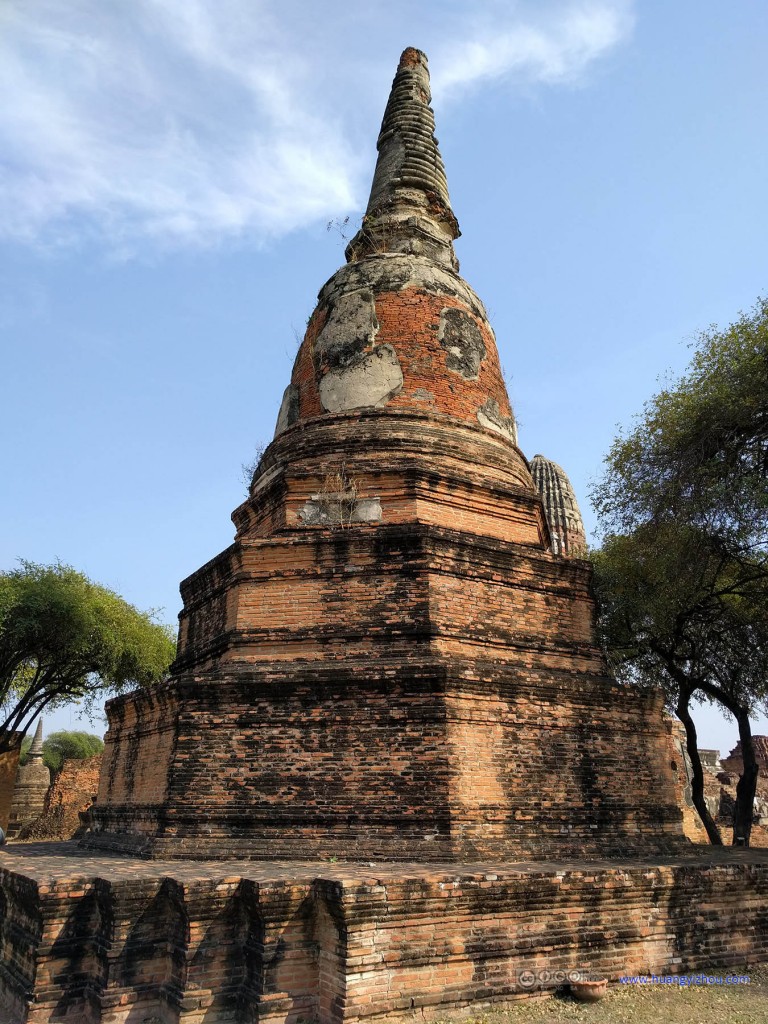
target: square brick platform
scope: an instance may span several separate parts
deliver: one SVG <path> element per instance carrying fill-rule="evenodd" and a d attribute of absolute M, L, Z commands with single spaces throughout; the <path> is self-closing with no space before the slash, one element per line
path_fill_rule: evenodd
<path fill-rule="evenodd" d="M 522 997 L 553 982 L 527 982 L 525 974 L 585 969 L 615 977 L 627 973 L 674 973 L 717 966 L 736 968 L 768 960 L 768 850 L 693 850 L 688 856 L 624 861 L 453 864 L 292 862 L 163 862 L 85 853 L 73 843 L 12 845 L 0 853 L 1 924 L 0 1017 L 9 1024 L 42 1024 L 50 1021 L 211 1024 L 314 1021 L 320 1024 L 417 1016 L 431 1017 Z"/>

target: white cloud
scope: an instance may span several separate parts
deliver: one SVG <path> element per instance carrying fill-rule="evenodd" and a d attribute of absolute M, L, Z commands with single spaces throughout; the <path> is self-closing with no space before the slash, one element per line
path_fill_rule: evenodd
<path fill-rule="evenodd" d="M 308 0 L 91 0 L 7 0 L 0 8 L 0 133 L 0 232 L 13 239 L 54 242 L 96 233 L 115 247 L 148 238 L 163 244 L 207 244 L 235 234 L 261 240 L 358 207 L 364 201 L 383 84 L 389 82 L 400 48 L 413 43 L 430 53 L 435 88 L 454 97 L 481 79 L 514 75 L 525 80 L 553 83 L 577 79 L 594 59 L 614 47 L 631 30 L 629 0 L 517 4 L 495 0 L 445 0 L 442 18 L 434 7 L 419 10 L 407 0 L 374 0 L 353 8 L 344 0 L 333 0 L 320 7 Z M 410 38 L 402 38 L 402 24 L 408 24 Z"/>
<path fill-rule="evenodd" d="M 539 17 L 513 19 L 510 24 L 496 23 L 491 25 L 483 18 L 463 39 L 450 43 L 441 55 L 441 68 L 433 77 L 433 88 L 449 94 L 485 79 L 513 77 L 551 84 L 575 81 L 582 76 L 587 66 L 626 39 L 633 28 L 632 10 L 628 3 L 604 2 L 562 4 L 555 17 L 551 9 L 544 20 Z"/>

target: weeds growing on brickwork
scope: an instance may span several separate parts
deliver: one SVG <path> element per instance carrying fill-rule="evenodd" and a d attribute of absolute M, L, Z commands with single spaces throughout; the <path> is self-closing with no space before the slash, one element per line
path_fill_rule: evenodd
<path fill-rule="evenodd" d="M 392 243 L 396 234 L 391 230 L 383 230 L 380 224 L 375 233 L 370 230 L 373 218 L 366 214 L 360 222 L 350 224 L 350 217 L 329 221 L 325 227 L 328 232 L 334 231 L 340 236 L 345 246 L 349 246 L 357 238 L 357 245 L 349 257 L 356 260 L 360 254 L 367 255 L 389 252 L 393 251 Z"/>
<path fill-rule="evenodd" d="M 264 454 L 268 446 L 268 443 L 263 443 L 256 446 L 253 457 L 249 462 L 245 462 L 241 464 L 241 477 L 246 489 L 246 496 L 250 495 L 250 489 L 253 478 L 260 464 Z"/>
<path fill-rule="evenodd" d="M 348 473 L 345 464 L 341 463 L 338 467 L 326 472 L 318 497 L 321 513 L 325 524 L 332 527 L 346 528 L 351 526 L 359 503 L 358 482 L 356 478 Z"/>

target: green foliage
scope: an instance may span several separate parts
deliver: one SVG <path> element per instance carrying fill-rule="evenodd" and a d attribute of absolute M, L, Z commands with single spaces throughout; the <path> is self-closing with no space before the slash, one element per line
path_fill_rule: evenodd
<path fill-rule="evenodd" d="M 102 752 L 105 747 L 101 737 L 81 731 L 57 731 L 49 735 L 43 742 L 43 762 L 54 772 L 58 772 L 65 760 L 83 760 Z"/>
<path fill-rule="evenodd" d="M 677 701 L 681 681 L 720 701 L 733 713 L 736 705 L 751 711 L 765 702 L 768 685 L 768 558 L 757 553 L 749 560 L 731 555 L 715 537 L 685 523 L 645 523 L 630 534 L 606 536 L 601 548 L 592 553 L 595 590 L 599 606 L 598 629 L 615 673 L 622 681 L 664 686 L 671 704 Z"/>
<path fill-rule="evenodd" d="M 726 676 L 722 653 L 737 637 L 756 636 L 764 627 L 768 568 L 768 301 L 763 300 L 725 332 L 712 329 L 700 336 L 688 373 L 649 401 L 631 433 L 617 438 L 606 459 L 606 472 L 591 495 L 603 530 L 603 548 L 593 556 L 603 638 L 618 673 L 651 680 L 672 660 L 689 674 L 703 679 L 717 667 L 718 680 Z M 761 657 L 755 671 L 744 666 L 745 686 L 760 691 Z"/>
<path fill-rule="evenodd" d="M 0 750 L 9 742 L 11 731 L 26 729 L 45 707 L 51 708 L 106 692 L 118 693 L 135 686 L 153 686 L 163 679 L 174 656 L 174 642 L 170 629 L 153 621 L 151 614 L 140 612 L 113 592 L 90 581 L 87 577 L 66 565 L 44 566 L 22 561 L 20 568 L 0 574 Z"/>
<path fill-rule="evenodd" d="M 717 536 L 733 550 L 746 552 L 767 546 L 768 495 L 768 300 L 760 300 L 752 311 L 723 332 L 711 329 L 699 337 L 688 373 L 673 386 L 664 389 L 647 403 L 633 431 L 617 438 L 606 459 L 606 473 L 591 497 L 606 532 L 628 533 L 643 523 L 683 521 Z"/>

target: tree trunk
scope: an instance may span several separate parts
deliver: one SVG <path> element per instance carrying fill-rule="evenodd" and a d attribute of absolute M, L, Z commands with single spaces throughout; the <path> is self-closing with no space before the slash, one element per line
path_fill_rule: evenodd
<path fill-rule="evenodd" d="M 684 725 L 686 732 L 686 746 L 692 769 L 691 791 L 694 805 L 706 830 L 711 845 L 723 845 L 719 830 L 706 805 L 704 794 L 704 774 L 698 751 L 696 728 L 689 711 L 689 703 L 692 691 L 686 688 L 681 687 L 676 710 L 677 717 Z"/>
<path fill-rule="evenodd" d="M 741 709 L 736 715 L 739 728 L 739 733 L 743 763 L 743 770 L 737 785 L 734 815 L 733 845 L 749 846 L 754 812 L 754 801 L 759 770 L 755 757 L 749 715 Z"/>

